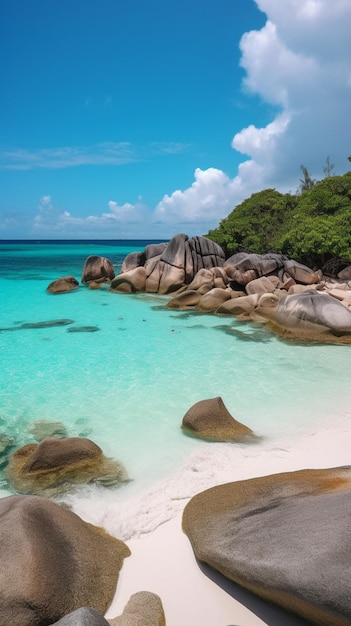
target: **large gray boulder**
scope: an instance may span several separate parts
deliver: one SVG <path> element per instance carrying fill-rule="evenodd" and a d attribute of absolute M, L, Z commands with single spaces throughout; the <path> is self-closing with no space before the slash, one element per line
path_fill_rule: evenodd
<path fill-rule="evenodd" d="M 264 599 L 276 604 L 319 626 L 349 626 L 351 613 L 350 581 L 351 577 L 351 468 L 334 468 L 319 470 L 306 470 L 263 477 L 225 484 L 207 490 L 193 497 L 185 508 L 183 516 L 183 528 L 190 540 L 196 557 L 228 578 Z"/>
<path fill-rule="evenodd" d="M 293 278 L 297 282 L 305 285 L 309 285 L 317 283 L 321 280 L 322 276 L 321 272 L 315 272 L 310 268 L 304 265 L 293 260 L 284 260 L 284 268 L 285 272 Z"/>
<path fill-rule="evenodd" d="M 113 291 L 125 293 L 132 293 L 141 292 L 145 290 L 146 278 L 146 272 L 144 267 L 137 267 L 132 269 L 122 272 L 116 277 L 111 281 L 110 291 Z"/>
<path fill-rule="evenodd" d="M 0 624 L 15 626 L 40 626 L 52 624 L 80 607 L 89 606 L 104 615 L 114 596 L 119 574 L 124 558 L 130 555 L 129 548 L 122 542 L 110 536 L 102 529 L 85 522 L 72 512 L 44 498 L 36 496 L 20 496 L 16 495 L 0 499 Z"/>
<path fill-rule="evenodd" d="M 84 283 L 88 283 L 92 281 L 97 282 L 110 282 L 115 276 L 114 268 L 112 262 L 108 258 L 97 255 L 90 255 L 86 260 L 83 268 L 81 282 Z"/>
<path fill-rule="evenodd" d="M 351 336 L 351 311 L 338 300 L 327 293 L 312 289 L 293 295 L 288 295 L 279 299 L 275 308 L 273 307 L 258 306 L 257 311 L 262 315 L 266 317 L 274 323 L 277 329 L 288 330 L 293 335 L 310 338 L 317 337 L 327 333 L 333 336 Z"/>
<path fill-rule="evenodd" d="M 234 255 L 225 261 L 224 267 L 229 277 L 241 285 L 246 285 L 253 280 L 273 273 L 284 267 L 284 263 L 286 259 L 283 255 L 271 253 L 263 255 L 251 253 L 239 253 Z"/>

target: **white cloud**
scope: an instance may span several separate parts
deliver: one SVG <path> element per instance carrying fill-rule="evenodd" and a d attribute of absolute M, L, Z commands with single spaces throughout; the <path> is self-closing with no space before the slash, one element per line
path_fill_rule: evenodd
<path fill-rule="evenodd" d="M 51 197 L 50 195 L 45 195 L 41 197 L 38 207 L 39 212 L 42 213 L 46 212 L 51 209 L 53 208 Z"/>
<path fill-rule="evenodd" d="M 280 39 L 284 41 L 287 48 L 296 53 L 310 55 L 324 61 L 330 62 L 332 60 L 340 61 L 342 57 L 347 61 L 350 56 L 351 45 L 350 34 L 351 5 L 349 0 L 307 0 L 285 0 L 281 3 L 277 0 L 255 0 L 261 11 L 267 14 L 270 20 L 277 25 Z"/>
<path fill-rule="evenodd" d="M 239 167 L 234 179 L 214 166 L 206 170 L 196 169 L 191 187 L 164 196 L 152 212 L 140 202 L 120 204 L 114 200 L 108 202 L 108 211 L 85 218 L 76 217 L 67 212 L 55 212 L 50 196 L 43 196 L 35 221 L 35 229 L 58 229 L 63 234 L 70 234 L 75 228 L 83 236 L 115 236 L 113 229 L 117 228 L 119 237 L 136 236 L 158 236 L 159 232 L 173 234 L 186 226 L 200 234 L 216 226 L 238 203 L 260 189 L 274 187 L 282 191 L 295 191 L 300 174 L 300 165 L 304 163 L 313 178 L 323 177 L 323 166 L 328 155 L 335 166 L 335 172 L 342 174 L 348 168 L 347 157 L 351 151 L 351 132 L 350 121 L 351 99 L 351 1 L 345 0 L 256 0 L 257 7 L 266 14 L 267 20 L 262 29 L 245 33 L 240 41 L 241 65 L 245 72 L 242 88 L 248 97 L 253 94 L 272 107 L 272 119 L 261 129 L 253 123 L 235 134 L 232 140 L 232 148 L 248 158 Z M 142 149 L 127 143 L 110 142 L 90 148 L 68 148 L 32 151 L 20 150 L 0 154 L 0 168 L 71 167 L 77 165 L 123 163 L 159 155 L 174 154 L 189 149 L 188 145 L 173 143 L 153 143 Z"/>
<path fill-rule="evenodd" d="M 156 209 L 156 215 L 165 222 L 213 220 L 213 228 L 237 204 L 253 193 L 263 188 L 274 187 L 282 191 L 296 191 L 301 163 L 307 167 L 314 178 L 322 178 L 325 161 L 328 155 L 335 166 L 335 172 L 341 174 L 347 170 L 347 157 L 351 151 L 350 109 L 351 105 L 351 2 L 346 0 L 285 0 L 256 0 L 257 5 L 267 16 L 267 22 L 261 30 L 245 33 L 240 41 L 241 64 L 246 73 L 243 83 L 245 93 L 257 95 L 265 102 L 274 106 L 276 110 L 275 118 L 262 129 L 252 124 L 235 134 L 231 147 L 250 158 L 239 166 L 237 177 L 230 179 L 220 170 L 212 168 L 204 172 L 196 170 L 194 184 L 184 191 L 178 190 L 163 198 Z"/>
<path fill-rule="evenodd" d="M 0 170 L 30 170 L 39 168 L 46 169 L 59 169 L 92 165 L 120 165 L 144 160 L 156 155 L 169 155 L 181 153 L 188 149 L 190 145 L 173 142 L 152 143 L 146 146 L 140 147 L 128 142 L 114 142 L 110 141 L 91 146 L 65 146 L 56 148 L 24 149 L 0 150 Z"/>
<path fill-rule="evenodd" d="M 170 195 L 165 195 L 156 208 L 154 215 L 155 219 L 165 223 L 184 222 L 192 222 L 200 220 L 206 221 L 217 218 L 222 215 L 231 210 L 233 200 L 238 192 L 237 185 L 237 181 L 230 180 L 228 176 L 220 170 L 213 168 L 202 170 L 197 168 L 194 175 L 195 181 L 189 188 L 184 191 L 177 190 Z"/>
<path fill-rule="evenodd" d="M 89 238 L 122 238 L 124 237 L 133 238 L 132 230 L 138 224 L 143 227 L 150 222 L 149 217 L 150 213 L 146 206 L 139 200 L 135 205 L 128 203 L 121 205 L 114 201 L 109 201 L 107 206 L 109 210 L 100 214 L 81 217 L 72 215 L 70 211 L 57 209 L 54 205 L 50 195 L 41 197 L 38 207 L 38 211 L 33 220 L 32 234 L 50 237 L 55 236 L 63 237 L 81 236 Z M 143 234 L 141 228 L 141 236 L 145 236 Z"/>

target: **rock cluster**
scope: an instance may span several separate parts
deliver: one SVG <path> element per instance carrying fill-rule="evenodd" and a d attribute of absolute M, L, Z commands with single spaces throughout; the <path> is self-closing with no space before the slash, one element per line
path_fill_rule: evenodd
<path fill-rule="evenodd" d="M 128 293 L 146 292 L 172 295 L 166 306 L 171 309 L 188 310 L 234 316 L 240 319 L 264 323 L 272 330 L 288 339 L 342 343 L 351 343 L 351 264 L 343 260 L 334 279 L 319 270 L 315 271 L 281 254 L 269 253 L 263 255 L 243 252 L 237 253 L 226 259 L 223 250 L 214 242 L 202 236 L 189 237 L 181 232 L 173 237 L 169 243 L 150 244 L 141 252 L 130 253 L 124 260 L 119 274 L 115 276 L 113 265 L 109 259 L 99 256 L 88 256 L 83 269 L 82 282 L 94 289 L 101 287 L 101 283 L 109 283 L 111 292 Z M 64 293 L 79 283 L 72 277 L 64 277 L 49 285 L 48 290 L 54 293 Z M 99 330 L 97 327 L 75 329 L 71 332 Z"/>
<path fill-rule="evenodd" d="M 303 470 L 230 483 L 211 488 L 193 497 L 184 509 L 183 518 L 183 529 L 189 538 L 196 557 L 231 580 L 263 598 L 278 605 L 319 626 L 346 626 L 350 624 L 351 608 L 350 588 L 351 566 L 350 522 L 351 512 L 351 468 L 336 468 L 324 470 Z"/>
<path fill-rule="evenodd" d="M 258 255 L 254 254 L 238 253 L 225 261 L 222 267 L 213 268 L 205 273 L 199 271 L 190 284 L 184 286 L 173 295 L 167 303 L 167 308 L 178 310 L 192 310 L 202 312 L 212 312 L 219 315 L 233 316 L 239 319 L 263 323 L 282 336 L 300 340 L 351 343 L 351 285 L 345 282 L 326 280 L 320 271 L 315 272 L 311 269 L 277 254 Z M 223 284 L 218 284 L 219 279 Z"/>
<path fill-rule="evenodd" d="M 111 291 L 131 292 L 144 291 L 151 293 L 165 294 L 176 291 L 185 284 L 189 284 L 197 273 L 203 269 L 207 269 L 223 265 L 225 258 L 223 250 L 215 243 L 205 237 L 197 236 L 190 238 L 185 234 L 181 233 L 172 238 L 169 243 L 147 245 L 143 253 L 132 253 L 126 257 L 122 265 L 121 272 L 111 283 Z"/>
<path fill-rule="evenodd" d="M 142 252 L 131 253 L 124 260 L 120 273 L 111 281 L 110 288 L 112 292 L 132 293 L 147 292 L 172 295 L 166 306 L 171 309 L 188 310 L 234 316 L 242 320 L 249 320 L 266 324 L 274 331 L 285 337 L 299 340 L 350 343 L 351 339 L 351 284 L 347 280 L 351 266 L 343 265 L 336 279 L 329 279 L 319 270 L 315 271 L 280 254 L 268 253 L 263 255 L 240 252 L 227 259 L 219 246 L 205 237 L 188 238 L 186 234 L 177 234 L 169 243 L 151 244 Z M 321 294 L 328 297 L 320 298 Z"/>

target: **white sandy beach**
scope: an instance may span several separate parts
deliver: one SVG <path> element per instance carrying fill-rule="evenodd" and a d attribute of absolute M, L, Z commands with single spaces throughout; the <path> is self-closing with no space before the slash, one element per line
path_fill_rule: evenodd
<path fill-rule="evenodd" d="M 163 603 L 167 626 L 255 626 L 263 623 L 272 626 L 296 626 L 305 622 L 267 604 L 207 569 L 209 574 L 217 579 L 218 585 L 206 574 L 195 560 L 190 543 L 181 528 L 182 511 L 188 499 L 178 500 L 178 505 L 168 507 L 170 520 L 158 526 L 153 532 L 141 534 L 126 541 L 133 554 L 124 562 L 114 599 L 105 617 L 111 618 L 121 614 L 131 595 L 139 591 L 149 591 L 159 595 Z M 240 467 L 235 468 L 236 477 L 229 480 L 240 480 L 269 474 L 308 468 L 326 468 L 350 464 L 351 448 L 351 424 L 349 415 L 345 415 L 340 426 L 302 436 L 287 447 L 274 447 L 246 456 Z M 214 444 L 207 449 L 207 464 L 211 464 L 219 454 L 235 454 L 233 446 Z M 208 487 L 215 483 L 228 482 L 228 473 L 223 470 L 223 477 L 219 469 L 216 477 L 209 480 Z M 149 494 L 149 508 L 152 509 L 152 501 L 155 496 L 156 490 Z M 181 471 L 186 472 L 190 469 L 188 464 Z M 170 500 L 172 500 L 172 483 L 170 483 Z M 111 525 L 107 516 L 105 528 Z M 196 466 L 194 455 L 190 465 Z M 165 485 L 160 484 L 160 489 L 164 489 Z"/>

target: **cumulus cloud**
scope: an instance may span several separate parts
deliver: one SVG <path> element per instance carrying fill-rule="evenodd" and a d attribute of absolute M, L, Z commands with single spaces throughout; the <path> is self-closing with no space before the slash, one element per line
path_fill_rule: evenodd
<path fill-rule="evenodd" d="M 196 222 L 200 220 L 205 221 L 216 219 L 221 215 L 228 213 L 231 210 L 234 199 L 240 191 L 239 186 L 243 183 L 239 178 L 232 180 L 222 171 L 215 168 L 211 168 L 204 170 L 197 168 L 194 175 L 195 180 L 191 187 L 183 191 L 177 190 L 170 195 L 165 195 L 156 208 L 154 217 L 161 222 L 166 223 L 172 223 L 176 222 L 187 223 Z"/>
<path fill-rule="evenodd" d="M 162 198 L 153 211 L 140 204 L 120 204 L 114 200 L 109 201 L 107 211 L 84 218 L 78 218 L 61 211 L 57 220 L 57 226 L 62 232 L 71 227 L 79 227 L 82 234 L 111 233 L 110 225 L 124 226 L 120 236 L 129 236 L 128 226 L 138 223 L 142 236 L 156 235 L 163 227 L 173 234 L 176 229 L 188 226 L 199 235 L 216 226 L 241 201 L 263 188 L 273 187 L 283 191 L 296 191 L 300 165 L 304 163 L 313 178 L 321 178 L 327 156 L 335 166 L 335 173 L 344 173 L 348 166 L 347 157 L 351 151 L 350 113 L 351 107 L 351 0 L 255 0 L 258 7 L 268 17 L 262 29 L 244 33 L 240 42 L 241 66 L 245 72 L 243 91 L 249 98 L 251 94 L 271 106 L 271 120 L 262 128 L 254 122 L 228 139 L 234 150 L 244 156 L 234 179 L 214 166 L 206 170 L 196 168 L 193 182 L 188 189 L 178 189 Z M 118 163 L 143 157 L 140 152 L 128 143 L 118 144 L 110 143 L 101 145 L 92 150 L 64 148 L 59 151 L 16 152 L 3 157 L 2 167 L 62 167 L 92 163 Z M 36 229 L 49 225 L 54 212 L 49 196 L 43 196 L 36 220 Z M 147 154 L 173 154 L 188 149 L 186 145 L 174 143 L 155 143 L 148 146 Z"/>
<path fill-rule="evenodd" d="M 121 206 L 115 201 L 109 201 L 107 205 L 108 210 L 97 215 L 92 214 L 84 217 L 72 215 L 70 211 L 56 208 L 50 195 L 45 195 L 39 201 L 37 213 L 34 218 L 32 228 L 32 234 L 44 236 L 49 238 L 54 236 L 64 238 L 74 236 L 74 233 L 79 233 L 79 236 L 94 238 L 122 238 L 127 237 L 133 238 L 133 230 L 138 223 L 143 229 L 149 221 L 150 212 L 140 199 L 136 204 L 125 203 Z M 145 236 L 141 230 L 140 236 Z"/>
<path fill-rule="evenodd" d="M 212 168 L 206 171 L 196 170 L 194 183 L 186 190 L 178 190 L 163 198 L 156 209 L 156 216 L 166 222 L 202 220 L 213 221 L 213 227 L 237 204 L 254 192 L 266 187 L 274 187 L 282 191 L 295 191 L 300 165 L 304 164 L 315 178 L 321 178 L 325 161 L 328 156 L 335 165 L 335 172 L 342 174 L 347 168 L 347 157 L 350 152 L 351 138 L 349 119 L 351 98 L 351 3 L 347 0 L 286 0 L 256 0 L 257 7 L 268 16 L 263 29 L 246 32 L 240 41 L 241 65 L 245 71 L 243 89 L 247 95 L 254 94 L 273 107 L 276 112 L 271 122 L 261 128 L 252 124 L 234 135 L 231 146 L 237 151 L 249 158 L 239 166 L 237 175 L 232 179 L 219 170 Z"/>

